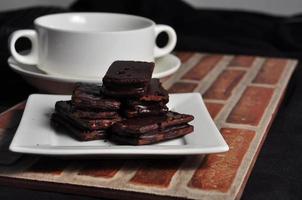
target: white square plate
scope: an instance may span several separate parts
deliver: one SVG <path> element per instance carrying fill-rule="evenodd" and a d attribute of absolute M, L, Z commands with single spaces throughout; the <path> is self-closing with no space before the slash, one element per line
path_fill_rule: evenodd
<path fill-rule="evenodd" d="M 72 155 L 98 155 L 102 156 L 109 155 L 121 156 L 132 155 L 181 155 L 204 154 L 214 153 L 228 151 L 229 148 L 211 118 L 207 110 L 199 93 L 187 93 L 183 94 L 170 94 L 170 101 L 167 105 L 171 110 L 192 115 L 196 118 L 191 123 L 194 127 L 194 132 L 180 138 L 152 145 L 135 146 L 125 145 L 118 145 L 105 141 L 100 140 L 96 141 L 81 142 L 74 139 L 67 134 L 58 133 L 50 126 L 50 119 L 51 115 L 54 111 L 55 102 L 61 100 L 68 100 L 72 97 L 64 95 L 54 95 L 34 94 L 29 96 L 23 116 L 9 149 L 14 152 L 47 155 L 59 155 L 63 156 Z"/>

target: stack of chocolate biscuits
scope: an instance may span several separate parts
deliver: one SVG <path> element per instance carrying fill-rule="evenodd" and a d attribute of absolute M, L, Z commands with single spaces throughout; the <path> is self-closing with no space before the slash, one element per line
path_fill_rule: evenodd
<path fill-rule="evenodd" d="M 101 139 L 107 138 L 111 141 L 119 144 L 142 145 L 150 144 L 165 141 L 183 136 L 193 131 L 193 126 L 187 123 L 194 119 L 193 116 L 170 111 L 166 105 L 169 100 L 168 92 L 162 86 L 159 80 L 151 78 L 155 63 L 134 61 L 115 61 L 109 68 L 103 79 L 103 86 L 96 85 L 78 84 L 74 89 L 71 101 L 58 101 L 55 106 L 55 112 L 52 116 L 52 122 L 57 127 L 62 127 L 78 139 L 82 141 Z"/>
<path fill-rule="evenodd" d="M 193 120 L 193 116 L 169 111 L 166 105 L 169 100 L 168 92 L 163 88 L 159 80 L 151 78 L 154 66 L 155 63 L 126 61 L 117 61 L 111 65 L 103 79 L 103 83 L 102 92 L 115 98 L 119 98 L 123 101 L 121 112 L 124 118 L 122 121 L 117 122 L 111 127 L 110 140 L 120 144 L 142 145 L 155 143 L 172 139 L 183 136 L 193 131 L 193 127 L 187 123 Z"/>
<path fill-rule="evenodd" d="M 99 92 L 101 87 L 97 85 L 77 84 L 73 92 L 72 99 L 71 101 L 60 101 L 56 102 L 55 107 L 55 112 L 52 116 L 52 122 L 54 126 L 58 128 L 62 128 L 66 129 L 69 133 L 77 139 L 83 141 L 95 140 L 99 139 L 103 139 L 107 138 L 108 134 L 107 129 L 111 127 L 114 123 L 122 119 L 118 113 L 119 108 L 120 110 L 121 103 L 118 99 L 114 99 L 106 97 Z"/>

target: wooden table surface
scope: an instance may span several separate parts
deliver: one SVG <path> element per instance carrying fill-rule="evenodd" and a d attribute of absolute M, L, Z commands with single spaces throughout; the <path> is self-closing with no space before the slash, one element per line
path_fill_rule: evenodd
<path fill-rule="evenodd" d="M 16 154 L 8 151 L 8 146 L 20 121 L 24 107 L 24 102 L 19 104 L 0 115 L 0 165 L 0 184 L 20 187 L 62 192 L 67 193 L 119 199 L 150 199 L 163 198 L 172 199 L 177 198 L 200 199 L 239 199 L 272 122 L 280 104 L 288 82 L 297 62 L 291 59 L 269 58 L 250 56 L 217 55 L 192 52 L 180 52 L 176 55 L 181 59 L 182 65 L 178 72 L 162 80 L 164 85 L 171 93 L 194 92 L 200 92 L 213 119 L 230 148 L 229 152 L 209 155 L 183 156 L 175 158 L 143 159 L 118 159 L 114 160 L 102 159 L 95 160 L 63 159 L 52 157 L 44 157 Z"/>

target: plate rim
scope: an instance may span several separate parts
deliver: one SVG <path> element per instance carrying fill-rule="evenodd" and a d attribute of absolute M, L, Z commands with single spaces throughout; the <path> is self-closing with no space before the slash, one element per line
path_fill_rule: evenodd
<path fill-rule="evenodd" d="M 224 139 L 221 134 L 217 135 L 219 139 L 223 144 L 213 146 L 203 147 L 201 148 L 196 145 L 183 145 L 182 148 L 179 148 L 180 145 L 170 145 L 162 146 L 158 145 L 155 149 L 153 145 L 137 146 L 139 148 L 133 148 L 133 145 L 117 145 L 116 144 L 117 148 L 113 147 L 109 148 L 102 146 L 98 147 L 98 149 L 93 148 L 95 146 L 61 146 L 41 145 L 37 148 L 36 146 L 31 146 L 21 145 L 16 142 L 16 138 L 23 132 L 19 130 L 20 125 L 22 124 L 23 116 L 17 129 L 8 150 L 19 153 L 34 154 L 42 155 L 65 156 L 79 156 L 83 155 L 104 156 L 111 155 L 109 156 L 123 155 L 127 155 L 131 156 L 138 155 L 186 155 L 207 154 L 214 153 L 225 152 L 229 150 L 229 146 Z M 200 98 L 201 105 L 205 108 L 205 112 L 206 116 L 215 127 L 219 134 L 220 132 L 215 124 L 206 108 L 200 93 L 195 92 L 191 93 L 186 93 L 168 94 L 173 96 L 176 95 L 192 95 L 197 97 L 195 98 Z M 24 111 L 24 113 L 31 112 L 27 110 L 29 109 L 27 105 L 37 96 L 58 96 L 66 97 L 71 95 L 60 95 L 38 94 L 31 94 L 28 98 Z M 76 153 L 71 151 L 78 151 Z"/>
<path fill-rule="evenodd" d="M 80 78 L 60 76 L 53 75 L 45 73 L 45 74 L 30 71 L 22 69 L 19 65 L 19 64 L 12 56 L 8 56 L 7 62 L 10 68 L 17 73 L 23 76 L 25 75 L 31 77 L 38 78 L 46 80 L 57 81 L 69 83 L 81 82 L 92 83 L 99 83 L 101 79 L 85 78 Z M 174 73 L 180 68 L 181 64 L 180 58 L 179 58 L 175 55 L 171 53 L 164 56 L 168 57 L 168 56 L 172 58 L 177 63 L 174 67 L 166 71 L 158 73 L 153 75 L 153 78 L 162 78 L 170 75 Z M 154 60 L 159 59 L 161 58 L 157 58 Z M 36 66 L 34 65 L 28 65 L 31 66 Z M 26 64 L 21 64 L 24 65 Z"/>

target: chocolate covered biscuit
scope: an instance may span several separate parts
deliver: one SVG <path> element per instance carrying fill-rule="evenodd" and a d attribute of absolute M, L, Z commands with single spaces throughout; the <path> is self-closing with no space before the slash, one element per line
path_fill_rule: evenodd
<path fill-rule="evenodd" d="M 92 119 L 107 119 L 118 118 L 119 116 L 119 114 L 115 111 L 110 111 L 85 108 L 86 109 L 79 109 L 72 105 L 71 101 L 57 101 L 55 105 L 55 110 L 59 111 L 60 112 L 65 112 L 70 113 L 71 116 L 75 118 Z"/>
<path fill-rule="evenodd" d="M 101 91 L 105 94 L 112 97 L 122 98 L 127 97 L 127 98 L 134 97 L 139 97 L 144 95 L 147 89 L 147 85 L 149 84 L 152 74 L 154 67 L 154 63 L 149 62 L 133 61 L 115 61 L 109 68 L 103 79 L 103 85 Z"/>
<path fill-rule="evenodd" d="M 64 131 L 73 137 L 81 141 L 83 141 L 98 140 L 107 138 L 107 134 L 106 131 L 101 129 L 97 130 L 91 130 L 80 127 L 77 127 L 64 117 L 56 113 L 54 113 L 53 115 L 52 113 L 51 122 L 52 126 L 56 128 L 56 129 L 60 129 Z"/>
<path fill-rule="evenodd" d="M 178 138 L 190 133 L 193 132 L 193 126 L 186 124 L 182 125 L 181 125 L 170 127 L 168 127 L 162 130 L 156 131 L 152 131 L 151 133 L 147 133 L 143 134 L 138 137 L 134 137 L 117 134 L 111 134 L 110 136 L 110 140 L 116 143 L 120 144 L 139 145 L 143 145 L 156 143 L 165 141 Z"/>
<path fill-rule="evenodd" d="M 161 85 L 159 79 L 151 79 L 151 80 L 144 95 L 137 98 L 128 98 L 125 102 L 125 109 L 124 113 L 126 117 L 130 118 L 131 117 L 147 116 L 154 115 L 159 115 L 164 113 L 168 111 L 168 109 L 166 105 L 169 100 L 168 93 Z"/>
<path fill-rule="evenodd" d="M 156 105 L 157 106 L 162 106 L 162 107 L 166 105 L 165 103 L 161 102 L 144 101 L 141 101 L 134 99 L 127 99 L 124 104 L 127 108 L 132 108 L 138 106 L 144 106 L 151 107 Z"/>
<path fill-rule="evenodd" d="M 126 88 L 120 88 L 113 90 L 114 89 L 109 89 L 105 86 L 103 85 L 101 89 L 101 92 L 108 96 L 120 98 L 125 97 L 138 97 L 144 95 L 146 89 L 144 88 L 130 88 L 132 87 Z"/>
<path fill-rule="evenodd" d="M 109 128 L 111 126 L 116 122 L 121 120 L 122 119 L 118 116 L 114 118 L 110 118 L 92 119 L 79 118 L 77 117 L 71 112 L 70 107 L 66 106 L 62 106 L 63 102 L 57 102 L 55 106 L 56 113 L 63 117 L 76 127 L 92 130 L 103 129 Z"/>
<path fill-rule="evenodd" d="M 119 114 L 115 111 L 100 111 L 88 110 L 84 110 L 74 109 L 72 112 L 72 116 L 74 116 L 76 118 L 93 119 L 110 119 L 119 118 Z"/>
<path fill-rule="evenodd" d="M 146 101 L 161 102 L 164 104 L 168 103 L 169 99 L 168 92 L 162 86 L 159 80 L 159 79 L 152 78 L 147 88 L 146 92 L 143 96 L 138 99 L 141 101 Z"/>
<path fill-rule="evenodd" d="M 112 131 L 113 133 L 117 133 L 120 135 L 139 135 L 152 131 L 158 130 L 162 130 L 168 127 L 187 123 L 193 120 L 194 118 L 192 115 L 182 114 L 175 112 L 170 111 L 166 113 L 158 116 L 143 117 L 126 119 L 116 123 L 112 126 Z"/>
<path fill-rule="evenodd" d="M 98 85 L 88 84 L 77 84 L 73 92 L 72 99 L 72 104 L 76 107 L 82 109 L 88 108 L 88 109 L 109 110 L 117 110 L 119 109 L 121 104 L 119 100 L 110 98 L 105 96 L 101 93 L 100 88 L 102 87 Z"/>
<path fill-rule="evenodd" d="M 103 82 L 105 86 L 114 85 L 136 85 L 134 84 L 141 85 L 147 85 L 150 81 L 154 67 L 154 63 L 153 62 L 131 61 L 116 61 L 111 64 L 103 79 Z M 138 86 L 133 86 L 136 87 Z"/>
<path fill-rule="evenodd" d="M 140 117 L 156 115 L 158 115 L 166 113 L 168 111 L 168 107 L 166 106 L 161 106 L 156 104 L 154 105 L 147 105 L 149 106 L 141 105 L 135 105 L 130 107 L 126 109 L 125 108 L 124 114 L 127 118 Z"/>
<path fill-rule="evenodd" d="M 73 124 L 77 124 L 79 128 L 80 127 L 86 128 L 90 130 L 106 129 L 110 127 L 115 123 L 121 120 L 121 118 L 107 119 L 86 119 L 70 118 L 70 120 Z"/>

